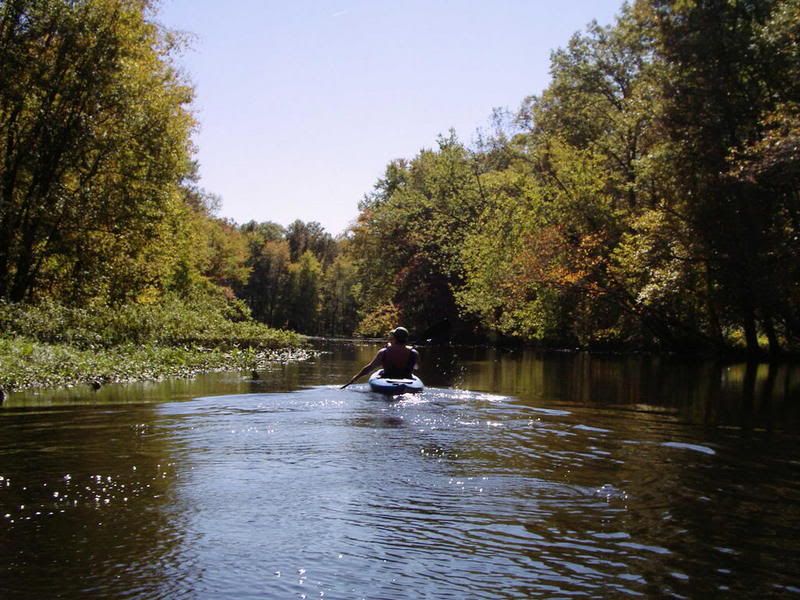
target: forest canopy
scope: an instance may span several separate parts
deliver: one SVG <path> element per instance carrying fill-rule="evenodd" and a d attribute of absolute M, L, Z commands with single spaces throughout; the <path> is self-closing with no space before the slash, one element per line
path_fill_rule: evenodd
<path fill-rule="evenodd" d="M 648 347 L 679 350 L 720 350 L 741 344 L 754 353 L 763 342 L 773 351 L 797 347 L 800 340 L 799 112 L 800 4 L 796 1 L 691 1 L 644 0 L 623 6 L 615 23 L 606 27 L 593 23 L 551 56 L 552 83 L 541 94 L 525 99 L 517 113 L 496 115 L 497 128 L 468 147 L 452 134 L 441 138 L 437 149 L 421 151 L 414 159 L 394 161 L 363 204 L 352 241 L 364 308 L 369 307 L 373 321 L 389 310 L 419 330 L 446 319 L 469 333 L 580 347 Z"/>
<path fill-rule="evenodd" d="M 592 23 L 551 55 L 551 84 L 514 111 L 496 110 L 490 128 L 468 144 L 451 131 L 413 157 L 394 160 L 360 204 L 358 219 L 336 239 L 315 222 L 237 224 L 218 217 L 219 199 L 199 188 L 191 138 L 195 125 L 191 105 L 194 89 L 173 63 L 182 38 L 159 25 L 150 0 L 0 0 L 0 299 L 13 303 L 55 302 L 78 307 L 162 303 L 211 295 L 266 324 L 314 335 L 382 335 L 400 321 L 422 338 L 448 335 L 471 340 L 514 340 L 553 346 L 718 351 L 736 348 L 797 351 L 800 344 L 800 4 L 797 0 L 640 0 L 624 6 L 608 27 Z"/>
<path fill-rule="evenodd" d="M 153 288 L 165 288 L 174 274 L 175 260 L 173 240 L 192 235 L 185 222 L 191 219 L 182 184 L 192 173 L 190 136 L 194 122 L 188 107 L 194 93 L 170 62 L 178 40 L 149 19 L 149 1 L 96 0 L 79 2 L 10 0 L 0 3 L 0 214 L 0 296 L 12 301 L 35 301 L 50 295 L 68 302 L 87 302 L 97 298 L 116 302 L 133 299 Z"/>

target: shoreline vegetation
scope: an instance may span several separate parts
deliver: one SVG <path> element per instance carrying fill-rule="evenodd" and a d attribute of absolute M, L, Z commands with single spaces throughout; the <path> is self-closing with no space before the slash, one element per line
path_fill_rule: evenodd
<path fill-rule="evenodd" d="M 313 354 L 301 335 L 268 327 L 252 320 L 241 302 L 195 298 L 190 302 L 176 298 L 151 305 L 130 304 L 112 308 L 77 309 L 54 304 L 31 306 L 0 303 L 0 387 L 5 393 L 33 388 L 89 385 L 96 389 L 105 384 L 179 377 L 192 377 L 202 372 L 225 370 L 256 371 L 271 363 L 305 359 Z"/>
<path fill-rule="evenodd" d="M 235 222 L 218 216 L 221 199 L 201 188 L 192 137 L 196 128 L 193 85 L 175 62 L 186 40 L 158 23 L 157 3 L 147 0 L 0 2 L 0 249 L 0 386 L 8 389 L 80 381 L 92 383 L 182 374 L 227 367 L 251 369 L 267 360 L 302 353 L 302 335 L 379 337 L 401 323 L 424 340 L 611 352 L 638 351 L 707 356 L 796 356 L 800 348 L 800 2 L 785 0 L 747 0 L 719 3 L 637 0 L 624 4 L 611 25 L 590 24 L 551 55 L 551 82 L 540 94 L 524 98 L 516 111 L 496 110 L 488 128 L 467 145 L 452 131 L 412 157 L 393 160 L 358 206 L 359 216 L 348 230 L 335 238 L 317 222 Z"/>

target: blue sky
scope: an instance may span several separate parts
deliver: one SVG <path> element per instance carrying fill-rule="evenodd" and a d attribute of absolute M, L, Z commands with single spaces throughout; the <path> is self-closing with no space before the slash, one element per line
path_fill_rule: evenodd
<path fill-rule="evenodd" d="M 621 5 L 619 0 L 482 0 L 286 0 L 282 2 L 267 0 L 162 0 L 158 20 L 168 27 L 193 34 L 191 48 L 178 60 L 197 88 L 195 107 L 200 126 L 196 137 L 202 187 L 223 197 L 221 215 L 239 222 L 272 220 L 285 225 L 294 220 L 318 221 L 333 234 L 341 233 L 357 215 L 357 203 L 372 187 L 391 159 L 414 156 L 420 149 L 434 147 L 438 135 L 454 128 L 461 139 L 470 142 L 477 128 L 486 126 L 493 107 L 516 109 L 525 96 L 538 93 L 549 83 L 549 52 L 566 44 L 570 36 L 593 19 L 609 24 Z"/>

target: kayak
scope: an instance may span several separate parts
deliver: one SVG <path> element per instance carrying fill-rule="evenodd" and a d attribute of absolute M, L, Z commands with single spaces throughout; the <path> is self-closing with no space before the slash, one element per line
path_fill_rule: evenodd
<path fill-rule="evenodd" d="M 414 375 L 408 379 L 395 379 L 382 377 L 384 371 L 380 370 L 372 374 L 369 378 L 368 382 L 372 391 L 383 394 L 392 395 L 397 395 L 407 393 L 415 393 L 422 392 L 424 387 L 422 380 Z"/>

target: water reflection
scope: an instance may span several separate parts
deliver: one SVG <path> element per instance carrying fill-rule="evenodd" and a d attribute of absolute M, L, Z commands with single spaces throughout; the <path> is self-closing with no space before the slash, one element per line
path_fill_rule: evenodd
<path fill-rule="evenodd" d="M 406 425 L 401 417 L 381 415 L 360 415 L 349 420 L 349 424 L 355 427 L 380 428 L 385 429 L 400 428 Z"/>
<path fill-rule="evenodd" d="M 699 424 L 736 426 L 747 429 L 792 426 L 800 423 L 800 369 L 794 364 L 723 363 L 647 356 L 601 356 L 584 353 L 545 353 L 533 351 L 512 352 L 493 349 L 469 349 L 435 350 L 434 366 L 425 377 L 438 385 L 458 387 L 471 390 L 499 391 L 535 402 L 561 403 L 624 408 L 634 411 L 672 414 L 681 420 Z"/>
<path fill-rule="evenodd" d="M 4 411 L 0 433 L 0 466 L 3 479 L 0 497 L 3 524 L 0 530 L 0 546 L 3 550 L 3 560 L 0 564 L 0 587 L 5 598 L 45 598 L 66 591 L 66 597 L 162 597 L 177 587 L 180 577 L 191 576 L 191 569 L 174 561 L 183 536 L 183 507 L 175 501 L 173 488 L 176 466 L 171 439 L 161 435 L 153 418 L 154 406 L 142 406 L 133 408 L 111 408 L 99 411 L 73 410 Z M 133 581 L 124 574 L 136 572 Z"/>
<path fill-rule="evenodd" d="M 217 373 L 196 380 L 36 395 L 14 395 L 0 413 L 0 545 L 6 557 L 0 571 L 2 597 L 267 598 L 502 598 L 570 596 L 778 596 L 800 589 L 800 479 L 797 369 L 786 366 L 726 365 L 642 357 L 610 357 L 471 349 L 422 349 L 426 393 L 389 402 L 362 385 L 342 391 L 336 387 L 373 356 L 377 347 L 367 344 L 327 344 L 320 358 L 252 374 Z"/>
<path fill-rule="evenodd" d="M 515 351 L 486 348 L 461 348 L 434 347 L 422 349 L 422 377 L 429 386 L 504 393 L 534 404 L 573 404 L 670 415 L 679 420 L 703 425 L 737 427 L 744 430 L 790 428 L 800 424 L 800 367 L 790 364 L 724 363 L 665 357 L 592 355 L 585 353 L 546 353 L 529 350 Z M 368 362 L 380 346 L 373 343 L 317 342 L 322 354 L 311 361 L 276 365 L 258 372 L 256 379 L 249 373 L 211 373 L 189 380 L 173 380 L 105 386 L 95 393 L 85 386 L 11 394 L 2 408 L 87 404 L 93 405 L 171 401 L 204 395 L 294 391 L 312 385 L 335 385 L 347 380 L 353 367 Z"/>

